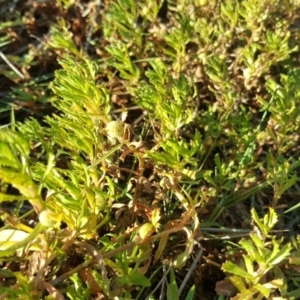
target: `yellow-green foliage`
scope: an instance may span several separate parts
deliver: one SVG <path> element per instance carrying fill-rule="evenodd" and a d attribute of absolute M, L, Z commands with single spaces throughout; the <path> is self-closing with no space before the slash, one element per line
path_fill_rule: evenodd
<path fill-rule="evenodd" d="M 12 99 L 40 103 L 51 102 L 52 111 L 41 118 L 27 117 L 25 121 L 8 125 L 0 131 L 0 202 L 13 202 L 15 217 L 9 208 L 3 215 L 4 226 L 0 230 L 0 256 L 4 266 L 9 269 L 8 261 L 21 257 L 30 268 L 3 271 L 20 289 L 7 285 L 0 286 L 0 298 L 48 299 L 57 295 L 71 299 L 90 299 L 98 294 L 108 299 L 199 299 L 216 297 L 215 291 L 204 290 L 211 264 L 215 267 L 213 285 L 224 279 L 231 287 L 230 292 L 217 290 L 220 297 L 227 295 L 233 299 L 296 299 L 299 291 L 298 267 L 299 241 L 293 229 L 299 214 L 298 196 L 300 109 L 300 88 L 298 2 L 285 0 L 232 0 L 222 1 L 184 0 L 150 1 L 117 0 L 107 2 L 91 1 L 95 7 L 85 7 L 87 1 L 55 1 L 61 19 L 51 26 L 48 38 L 42 45 L 44 51 L 58 57 L 59 66 L 49 84 L 43 84 L 43 78 L 26 79 L 11 91 Z M 35 47 L 28 49 L 27 58 L 11 56 L 13 62 L 27 71 L 34 66 L 40 53 Z M 85 42 L 80 43 L 74 20 L 67 17 L 70 10 L 81 14 L 77 21 L 83 29 Z M 223 230 L 232 233 L 240 229 L 245 235 L 235 243 L 224 242 Z M 20 212 L 26 199 L 34 209 L 30 212 Z M 31 227 L 25 221 L 29 216 L 39 223 Z M 1 73 L 14 81 L 16 75 L 6 70 Z M 0 46 L 9 42 L 9 37 L 5 35 Z M 43 296 L 46 288 L 51 296 Z M 221 233 L 212 238 L 212 231 Z M 11 26 L 20 26 L 16 20 Z M 222 256 L 224 250 L 231 255 Z M 8 28 L 6 22 L 0 29 Z"/>

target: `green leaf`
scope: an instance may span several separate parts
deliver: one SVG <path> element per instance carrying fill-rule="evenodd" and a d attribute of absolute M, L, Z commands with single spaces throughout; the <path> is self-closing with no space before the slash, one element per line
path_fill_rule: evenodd
<path fill-rule="evenodd" d="M 27 276 L 23 274 L 20 272 L 14 272 L 14 276 L 15 276 L 19 284 L 19 288 L 27 293 L 29 296 L 34 288 L 34 287 L 33 283 L 29 280 L 28 280 Z"/>
<path fill-rule="evenodd" d="M 195 285 L 193 285 L 190 289 L 185 299 L 186 300 L 192 300 L 194 299 L 195 291 L 196 293 Z"/>
<path fill-rule="evenodd" d="M 281 186 L 280 187 L 280 193 L 281 195 L 287 190 L 293 186 L 294 186 L 295 183 L 299 180 L 298 175 L 297 177 L 294 173 L 291 178 L 287 179 L 287 181 Z"/>
<path fill-rule="evenodd" d="M 229 261 L 227 261 L 222 265 L 222 269 L 226 272 L 228 272 L 244 278 L 250 281 L 254 281 L 255 279 L 255 277 L 254 276 L 250 274 L 242 268 L 235 264 Z"/>
<path fill-rule="evenodd" d="M 72 35 L 70 31 L 68 29 L 63 19 L 61 19 L 58 26 L 53 26 L 51 27 L 50 38 L 47 43 L 53 48 L 56 49 L 61 49 L 66 50 L 71 52 L 76 56 L 80 56 L 80 52 L 77 49 L 77 48 L 72 39 Z"/>
<path fill-rule="evenodd" d="M 9 245 L 5 245 L 3 249 L 0 252 L 0 257 L 10 256 L 14 254 L 14 252 L 22 248 L 26 247 L 33 241 L 34 241 L 37 236 L 44 230 L 44 226 L 42 226 L 39 222 L 38 224 L 30 234 L 24 232 L 24 234 L 20 233 L 21 231 L 12 230 L 18 232 L 17 237 L 18 235 L 18 241 L 14 240 L 14 235 L 12 235 L 12 237 L 13 243 L 11 243 L 10 247 Z M 3 237 L 7 240 L 7 234 L 4 233 Z M 20 237 L 22 234 L 22 239 L 20 242 Z"/>
<path fill-rule="evenodd" d="M 145 287 L 150 287 L 151 285 L 151 281 L 145 276 L 137 270 L 135 270 L 129 274 L 128 277 L 129 282 L 131 282 L 133 284 Z"/>
<path fill-rule="evenodd" d="M 161 92 L 163 92 L 165 91 L 161 88 L 165 86 L 165 82 L 167 77 L 167 69 L 165 65 L 162 61 L 161 59 L 157 59 L 153 61 L 150 61 L 150 64 L 153 69 L 153 70 L 150 69 L 145 72 L 145 74 L 149 79 L 149 80 L 153 86 Z"/>
<path fill-rule="evenodd" d="M 230 276 L 229 278 L 230 280 L 237 289 L 241 292 L 243 292 L 247 290 L 247 289 L 244 282 L 242 278 L 238 276 Z"/>
<path fill-rule="evenodd" d="M 254 285 L 254 288 L 260 292 L 264 297 L 269 298 L 269 296 L 272 291 L 270 288 L 265 287 L 262 285 L 258 283 Z"/>
<path fill-rule="evenodd" d="M 265 244 L 263 240 L 255 234 L 250 234 L 250 237 L 254 243 L 257 249 L 257 252 L 254 258 L 255 260 L 260 261 L 265 261 L 266 257 L 269 255 L 270 251 L 269 249 L 265 247 Z"/>
<path fill-rule="evenodd" d="M 16 188 L 25 196 L 30 200 L 39 199 L 40 197 L 38 193 L 37 189 L 34 183 L 31 178 L 27 175 L 18 173 L 6 168 L 2 167 L 1 169 L 0 167 L 0 177 L 4 182 L 12 184 L 15 188 Z"/>
<path fill-rule="evenodd" d="M 18 150 L 21 154 L 27 158 L 29 156 L 30 150 L 30 145 L 28 140 L 21 135 L 21 134 L 11 130 L 7 129 L 3 130 L 0 130 L 0 140 L 2 140 L 2 141 L 10 144 Z M 9 151 L 7 147 L 5 152 Z M 7 152 L 6 155 L 10 156 Z M 14 158 L 10 157 L 14 160 L 16 159 Z"/>
<path fill-rule="evenodd" d="M 194 239 L 193 235 L 189 232 L 189 236 L 190 235 L 186 243 L 186 247 L 183 253 L 182 253 L 175 259 L 174 264 L 173 262 L 175 268 L 182 268 L 186 263 L 186 262 L 190 256 L 193 250 L 194 246 Z"/>
<path fill-rule="evenodd" d="M 262 234 L 266 237 L 268 233 L 268 231 L 265 226 L 261 221 L 258 216 L 256 211 L 253 207 L 251 210 L 251 215 L 256 224 L 259 228 Z"/>
<path fill-rule="evenodd" d="M 0 203 L 6 201 L 12 201 L 25 200 L 28 198 L 24 196 L 12 195 L 6 194 L 4 193 L 0 193 Z"/>
<path fill-rule="evenodd" d="M 0 155 L 0 166 L 7 166 L 12 167 L 17 169 L 22 167 L 21 163 L 20 162 L 15 156 L 12 151 L 12 150 L 8 144 L 0 141 L 0 150 L 1 148 Z"/>
<path fill-rule="evenodd" d="M 271 206 L 269 209 L 269 211 L 267 215 L 265 215 L 264 219 L 264 223 L 270 230 L 275 226 L 278 221 L 278 217 L 275 211 Z"/>
<path fill-rule="evenodd" d="M 257 249 L 256 249 L 251 241 L 244 239 L 243 239 L 239 241 L 239 244 L 246 250 L 248 255 L 253 259 L 256 255 L 257 253 Z"/>
<path fill-rule="evenodd" d="M 272 265 L 276 265 L 280 263 L 289 256 L 290 252 L 291 252 L 292 248 L 290 243 L 288 243 L 281 247 L 282 248 L 278 251 L 273 251 L 272 255 L 267 259 L 267 262 Z M 273 243 L 279 243 L 279 241 L 277 241 Z"/>
<path fill-rule="evenodd" d="M 253 257 L 249 257 L 248 255 L 244 255 L 243 260 L 244 258 L 245 265 L 248 273 L 254 276 L 255 276 L 254 271 Z"/>
<path fill-rule="evenodd" d="M 286 295 L 287 297 L 287 299 L 292 300 L 297 300 L 299 296 L 300 292 L 300 288 L 296 288 L 296 289 L 290 292 Z"/>
<path fill-rule="evenodd" d="M 300 265 L 300 250 L 298 250 L 294 252 L 289 256 L 289 264 Z"/>
<path fill-rule="evenodd" d="M 5 250 L 13 245 L 14 245 L 21 241 L 29 236 L 29 233 L 20 230 L 6 229 L 8 230 L 4 230 L 0 231 L 0 249 L 1 251 Z"/>
<path fill-rule="evenodd" d="M 259 292 L 254 288 L 256 287 L 252 287 L 248 289 L 237 295 L 238 298 L 236 299 L 243 300 L 250 300 L 257 299 L 257 298 L 253 296 L 255 295 Z M 259 297 L 258 299 L 260 299 Z"/>
<path fill-rule="evenodd" d="M 155 228 L 153 224 L 146 222 L 148 223 L 145 223 L 140 227 L 138 231 L 139 233 L 140 238 L 143 240 L 150 236 L 155 230 Z"/>
<path fill-rule="evenodd" d="M 171 269 L 170 272 L 170 283 L 168 284 L 167 291 L 167 299 L 170 300 L 175 300 L 179 299 L 179 292 L 178 287 L 176 282 L 175 273 L 173 269 Z"/>

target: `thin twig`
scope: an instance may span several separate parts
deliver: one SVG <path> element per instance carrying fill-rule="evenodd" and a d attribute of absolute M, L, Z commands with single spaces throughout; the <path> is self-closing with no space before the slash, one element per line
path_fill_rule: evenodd
<path fill-rule="evenodd" d="M 102 2 L 101 0 L 97 0 L 94 4 L 95 7 L 94 18 L 93 17 L 94 25 L 91 21 L 91 25 L 90 28 L 89 28 L 86 36 L 86 40 L 84 48 L 85 53 L 86 52 L 88 52 L 90 44 L 91 39 L 95 25 L 94 27 L 95 22 L 96 24 L 97 22 L 97 18 L 99 14 Z"/>
<path fill-rule="evenodd" d="M 181 284 L 179 290 L 178 295 L 180 296 L 184 288 L 192 273 L 195 269 L 203 253 L 203 249 L 200 243 L 197 243 L 200 248 L 198 253 L 191 266 L 189 270 Z"/>
<path fill-rule="evenodd" d="M 94 258 L 92 257 L 87 260 L 73 269 L 69 271 L 58 277 L 50 282 L 50 284 L 54 286 L 59 283 L 68 278 L 72 275 L 89 266 L 94 260 Z"/>
<path fill-rule="evenodd" d="M 254 232 L 254 231 L 250 229 L 246 229 L 222 228 L 202 228 L 200 227 L 201 232 L 210 233 L 234 233 L 229 235 L 224 235 L 220 236 L 220 235 L 213 237 L 209 238 L 211 237 L 205 238 L 207 237 L 201 237 L 202 240 L 220 240 L 236 238 L 247 236 Z M 270 233 L 278 234 L 279 233 L 285 233 L 291 231 L 289 230 L 271 230 Z"/>
<path fill-rule="evenodd" d="M 0 51 L 0 56 L 4 61 L 18 76 L 23 79 L 25 78 L 23 74 L 11 63 L 3 53 L 4 52 Z"/>
<path fill-rule="evenodd" d="M 170 272 L 171 268 L 171 266 L 168 266 L 170 267 L 166 270 L 168 271 L 165 271 L 163 276 L 162 278 L 154 289 L 147 297 L 146 300 L 150 299 L 150 298 L 155 292 L 163 283 L 166 279 L 167 274 Z"/>
<path fill-rule="evenodd" d="M 106 278 L 107 276 L 106 268 L 105 267 L 104 260 L 102 254 L 98 251 L 93 246 L 86 242 L 82 242 L 81 244 L 83 245 L 92 256 L 96 262 L 99 266 L 101 271 L 101 274 L 102 278 Z"/>

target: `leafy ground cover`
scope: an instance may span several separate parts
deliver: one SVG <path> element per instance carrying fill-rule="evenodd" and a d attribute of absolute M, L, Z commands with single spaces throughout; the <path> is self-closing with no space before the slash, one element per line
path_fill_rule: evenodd
<path fill-rule="evenodd" d="M 300 299 L 299 255 L 299 140 L 300 114 L 299 19 L 300 5 L 298 1 L 278 0 L 259 1 L 247 0 L 208 1 L 202 0 L 137 1 L 131 0 L 99 1 L 52 0 L 38 1 L 1 1 L 0 46 L 0 110 L 0 198 L 1 202 L 0 257 L 0 299 L 291 299 Z"/>

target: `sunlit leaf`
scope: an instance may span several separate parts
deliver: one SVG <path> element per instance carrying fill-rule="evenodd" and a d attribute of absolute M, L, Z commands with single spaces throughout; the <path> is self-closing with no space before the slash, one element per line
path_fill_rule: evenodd
<path fill-rule="evenodd" d="M 146 223 L 142 225 L 139 229 L 139 234 L 141 239 L 143 240 L 150 236 L 151 236 L 151 234 L 155 231 L 155 227 L 150 223 Z"/>
<path fill-rule="evenodd" d="M 29 233 L 19 230 L 9 229 L 4 230 L 0 231 L 0 249 L 3 250 L 4 250 L 13 245 L 14 245 L 23 240 L 29 236 Z"/>
<path fill-rule="evenodd" d="M 229 261 L 228 261 L 223 264 L 222 268 L 225 272 L 229 272 L 236 275 L 251 281 L 255 279 L 254 278 L 253 275 L 249 274 L 247 271 L 235 264 Z"/>
<path fill-rule="evenodd" d="M 242 292 L 248 289 L 246 288 L 248 287 L 246 287 L 244 282 L 242 278 L 238 276 L 232 276 L 231 275 L 230 280 L 239 291 Z"/>

